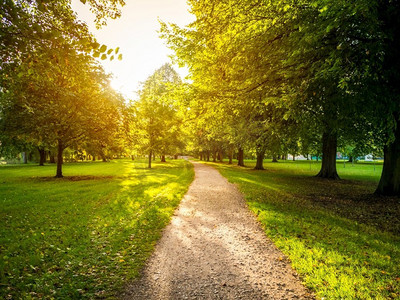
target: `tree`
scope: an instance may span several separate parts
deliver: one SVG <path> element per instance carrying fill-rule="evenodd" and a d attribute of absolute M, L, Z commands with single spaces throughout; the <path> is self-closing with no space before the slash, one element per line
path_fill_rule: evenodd
<path fill-rule="evenodd" d="M 148 153 L 148 167 L 151 168 L 151 158 L 156 152 L 160 153 L 165 162 L 165 155 L 176 147 L 180 147 L 180 131 L 181 121 L 178 117 L 177 110 L 171 89 L 174 84 L 179 84 L 180 80 L 179 76 L 173 68 L 169 64 L 165 64 L 154 72 L 144 83 L 142 89 L 139 94 L 139 100 L 131 105 L 131 110 L 132 118 L 134 125 L 136 140 L 140 142 L 142 150 Z"/>

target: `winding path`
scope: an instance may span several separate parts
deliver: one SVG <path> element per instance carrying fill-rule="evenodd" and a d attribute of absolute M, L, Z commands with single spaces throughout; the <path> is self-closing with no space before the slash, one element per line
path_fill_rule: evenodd
<path fill-rule="evenodd" d="M 248 209 L 240 192 L 213 168 L 198 162 L 193 162 L 196 176 L 170 223 L 164 231 L 163 236 L 157 245 L 154 253 L 145 267 L 141 278 L 129 285 L 122 297 L 124 299 L 312 299 L 312 296 L 301 283 L 283 255 L 266 237 L 255 217 Z"/>

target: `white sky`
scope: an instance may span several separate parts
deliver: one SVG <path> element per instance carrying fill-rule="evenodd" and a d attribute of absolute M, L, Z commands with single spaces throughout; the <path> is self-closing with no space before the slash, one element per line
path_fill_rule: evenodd
<path fill-rule="evenodd" d="M 135 92 L 140 88 L 140 82 L 144 82 L 147 78 L 150 75 L 163 64 L 170 61 L 169 55 L 174 54 L 159 37 L 158 31 L 160 27 L 158 22 L 158 18 L 166 22 L 176 23 L 180 26 L 186 25 L 193 21 L 194 17 L 188 12 L 188 7 L 185 0 L 125 0 L 126 4 L 122 9 L 122 16 L 115 20 L 109 19 L 106 26 L 104 26 L 99 30 L 95 29 L 94 16 L 89 10 L 88 5 L 84 5 L 78 0 L 72 0 L 72 7 L 77 13 L 80 20 L 85 21 L 100 44 L 105 44 L 110 48 L 120 47 L 120 52 L 123 56 L 122 62 L 116 59 L 110 62 L 109 60 L 100 61 L 108 73 L 113 73 L 114 77 L 112 81 L 113 88 L 120 92 L 130 99 L 135 97 Z M 174 66 L 182 78 L 187 75 L 187 71 Z"/>

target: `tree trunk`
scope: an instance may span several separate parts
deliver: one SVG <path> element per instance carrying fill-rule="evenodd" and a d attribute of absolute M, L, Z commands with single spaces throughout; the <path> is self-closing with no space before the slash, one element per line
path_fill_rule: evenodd
<path fill-rule="evenodd" d="M 322 140 L 323 145 L 322 146 L 322 163 L 320 172 L 315 176 L 317 177 L 333 179 L 340 179 L 337 173 L 336 166 L 337 139 L 337 134 L 333 133 L 327 131 L 323 133 Z"/>
<path fill-rule="evenodd" d="M 397 126 L 395 132 L 395 137 L 394 141 L 390 144 L 384 146 L 384 161 L 383 168 L 380 180 L 377 188 L 375 194 L 387 196 L 400 196 L 400 121 L 398 121 Z"/>
<path fill-rule="evenodd" d="M 216 162 L 217 157 L 217 153 L 215 150 L 213 153 L 213 162 Z"/>
<path fill-rule="evenodd" d="M 58 140 L 57 158 L 57 165 L 56 178 L 62 178 L 63 176 L 62 171 L 63 159 L 63 155 L 64 147 L 61 140 Z"/>
<path fill-rule="evenodd" d="M 27 164 L 28 160 L 26 152 L 22 152 L 22 158 L 23 164 Z"/>
<path fill-rule="evenodd" d="M 152 151 L 150 150 L 148 157 L 148 168 L 151 168 L 152 156 Z"/>
<path fill-rule="evenodd" d="M 229 164 L 232 164 L 233 162 L 233 150 L 231 150 L 229 156 Z"/>
<path fill-rule="evenodd" d="M 295 154 L 292 154 L 293 158 L 293 161 L 295 161 Z"/>
<path fill-rule="evenodd" d="M 349 158 L 348 162 L 351 162 L 352 164 L 353 160 L 353 156 L 349 156 Z"/>
<path fill-rule="evenodd" d="M 201 152 L 199 155 L 199 159 L 202 160 L 203 160 L 203 156 Z"/>
<path fill-rule="evenodd" d="M 55 156 L 53 152 L 51 151 L 49 151 L 50 163 L 53 163 L 54 165 L 55 161 Z"/>
<path fill-rule="evenodd" d="M 257 170 L 264 170 L 263 163 L 265 152 L 266 151 L 259 151 L 261 152 L 257 152 L 257 156 L 256 165 L 254 169 Z"/>
<path fill-rule="evenodd" d="M 156 156 L 154 152 L 153 154 L 153 161 L 157 160 L 156 159 Z"/>
<path fill-rule="evenodd" d="M 244 164 L 244 152 L 242 148 L 239 148 L 238 151 L 238 166 L 242 166 L 242 167 L 246 166 Z"/>
<path fill-rule="evenodd" d="M 208 149 L 207 154 L 207 160 L 209 163 L 210 159 L 210 152 Z"/>
<path fill-rule="evenodd" d="M 166 162 L 165 155 L 162 155 L 161 158 L 161 162 Z"/>
<path fill-rule="evenodd" d="M 44 164 L 46 161 L 46 151 L 42 148 L 38 147 L 39 157 L 40 157 L 39 162 L 39 166 L 44 166 Z"/>
<path fill-rule="evenodd" d="M 278 162 L 276 155 L 273 155 L 272 160 L 272 162 Z"/>
<path fill-rule="evenodd" d="M 174 156 L 174 159 L 178 159 L 178 155 L 176 153 Z"/>

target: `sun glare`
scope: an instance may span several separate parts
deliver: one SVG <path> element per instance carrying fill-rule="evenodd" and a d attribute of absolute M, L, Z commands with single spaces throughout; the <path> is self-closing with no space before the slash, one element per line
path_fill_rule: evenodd
<path fill-rule="evenodd" d="M 107 25 L 98 30 L 95 27 L 93 14 L 89 10 L 87 5 L 83 5 L 79 0 L 72 0 L 72 8 L 78 13 L 78 18 L 87 23 L 91 31 L 95 36 L 100 44 L 104 44 L 111 48 L 120 47 L 120 51 L 123 55 L 122 61 L 115 60 L 111 61 L 105 60 L 99 60 L 102 64 L 107 72 L 113 73 L 112 87 L 124 95 L 129 98 L 135 97 L 135 93 L 140 87 L 140 83 L 145 81 L 147 77 L 153 73 L 160 65 L 170 61 L 169 55 L 173 53 L 164 43 L 159 37 L 158 33 L 159 27 L 158 19 L 168 22 L 173 22 L 181 26 L 188 24 L 193 21 L 193 15 L 189 14 L 187 5 L 185 0 L 159 0 L 137 1 L 126 1 L 126 5 L 122 9 L 122 15 L 119 19 L 113 20 L 108 20 Z M 178 72 L 182 79 L 187 76 L 188 72 L 186 68 L 179 68 L 175 66 L 176 71 Z"/>

